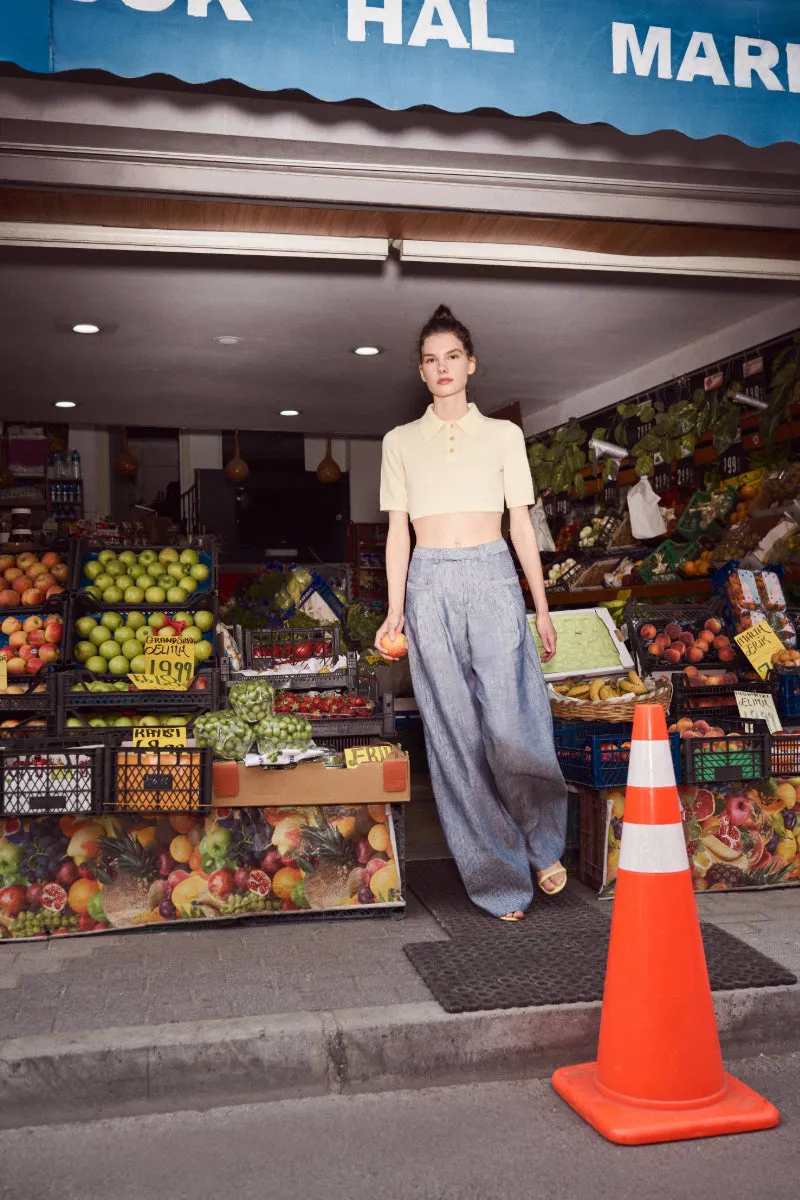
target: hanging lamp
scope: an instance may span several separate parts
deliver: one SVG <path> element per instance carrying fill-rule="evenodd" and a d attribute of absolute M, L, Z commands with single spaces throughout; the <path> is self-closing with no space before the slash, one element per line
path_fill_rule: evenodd
<path fill-rule="evenodd" d="M 243 482 L 249 474 L 249 468 L 247 464 L 240 456 L 239 438 L 238 429 L 235 433 L 235 440 L 234 455 L 224 467 L 225 474 L 229 481 L 237 484 Z"/>
<path fill-rule="evenodd" d="M 125 478 L 134 478 L 138 472 L 139 466 L 139 461 L 133 453 L 129 450 L 127 429 L 123 427 L 123 448 L 122 452 L 115 460 L 113 465 L 116 473 Z"/>
<path fill-rule="evenodd" d="M 326 454 L 318 466 L 316 473 L 318 481 L 324 484 L 333 484 L 339 481 L 341 477 L 341 469 L 335 460 L 332 455 L 332 440 L 330 435 L 327 440 L 327 449 Z"/>

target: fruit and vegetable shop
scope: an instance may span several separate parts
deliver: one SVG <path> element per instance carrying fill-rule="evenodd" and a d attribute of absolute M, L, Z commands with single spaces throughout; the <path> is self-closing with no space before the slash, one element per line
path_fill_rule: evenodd
<path fill-rule="evenodd" d="M 404 639 L 374 651 L 386 610 L 386 519 L 379 500 L 382 439 L 389 429 L 419 418 L 430 398 L 419 378 L 419 328 L 444 303 L 474 334 L 478 363 L 467 392 L 482 412 L 523 429 L 536 500 L 530 509 L 559 646 L 544 672 L 557 755 L 570 792 L 566 866 L 600 901 L 614 898 L 634 713 L 641 704 L 664 708 L 692 878 L 697 892 L 796 886 L 800 878 L 800 267 L 796 57 L 785 4 L 763 0 L 756 28 L 742 5 L 714 4 L 707 34 L 651 22 L 653 5 L 634 4 L 623 24 L 606 0 L 363 4 L 362 0 L 264 1 L 0 0 L 0 288 L 3 412 L 0 442 L 0 940 L 249 923 L 402 919 L 407 908 L 406 861 L 446 857 Z M 533 602 L 519 568 L 535 642 Z"/>

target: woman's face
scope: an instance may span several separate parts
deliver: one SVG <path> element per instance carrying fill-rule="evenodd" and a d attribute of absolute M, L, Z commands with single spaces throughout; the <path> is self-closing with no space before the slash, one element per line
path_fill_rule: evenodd
<path fill-rule="evenodd" d="M 454 333 L 437 333 L 426 338 L 423 346 L 420 367 L 420 375 L 434 398 L 444 398 L 458 395 L 465 391 L 468 378 L 476 370 L 476 359 L 468 355 L 460 339 Z"/>

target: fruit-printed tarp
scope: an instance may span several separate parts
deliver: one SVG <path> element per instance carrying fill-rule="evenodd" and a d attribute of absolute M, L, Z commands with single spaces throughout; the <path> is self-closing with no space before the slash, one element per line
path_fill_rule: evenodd
<path fill-rule="evenodd" d="M 100 817 L 58 816 L 0 819 L 0 940 L 248 916 L 278 916 L 303 909 L 326 911 L 402 906 L 397 840 L 391 805 L 378 805 L 221 809 L 208 816 L 181 814 L 142 816 L 124 813 Z"/>
<path fill-rule="evenodd" d="M 775 778 L 758 782 L 748 781 L 706 786 L 682 785 L 678 788 L 682 809 L 684 830 L 695 891 L 794 884 L 800 882 L 800 776 L 787 779 Z M 618 866 L 625 804 L 625 789 L 608 789 L 600 793 L 606 807 L 606 843 L 605 872 L 601 896 L 613 896 Z"/>

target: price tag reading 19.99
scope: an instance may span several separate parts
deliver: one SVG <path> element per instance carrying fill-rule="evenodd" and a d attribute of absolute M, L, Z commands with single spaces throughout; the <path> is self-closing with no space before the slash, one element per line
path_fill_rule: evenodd
<path fill-rule="evenodd" d="M 189 638 L 181 636 L 171 636 L 156 635 L 147 639 L 144 646 L 144 653 L 146 661 L 146 674 L 153 679 L 168 681 L 172 685 L 176 685 L 187 690 L 192 680 L 195 668 L 194 649 L 194 642 Z"/>

